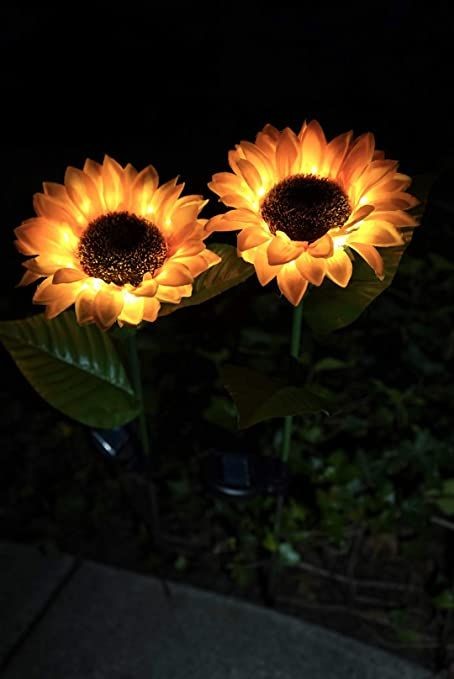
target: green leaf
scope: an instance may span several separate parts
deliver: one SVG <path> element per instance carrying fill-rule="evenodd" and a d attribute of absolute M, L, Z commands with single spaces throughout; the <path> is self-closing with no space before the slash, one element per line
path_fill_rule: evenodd
<path fill-rule="evenodd" d="M 230 245 L 224 244 L 212 244 L 209 249 L 221 257 L 223 261 L 209 269 L 196 278 L 193 285 L 193 292 L 191 297 L 183 299 L 180 304 L 163 304 L 160 311 L 159 315 L 164 316 L 172 313 L 177 310 L 191 306 L 200 304 L 247 280 L 254 272 L 254 267 L 238 257 L 236 248 Z"/>
<path fill-rule="evenodd" d="M 279 545 L 276 539 L 276 536 L 271 532 L 267 532 L 267 533 L 263 541 L 263 547 L 269 551 L 269 552 L 273 553 L 277 552 Z"/>
<path fill-rule="evenodd" d="M 406 228 L 401 231 L 404 241 L 404 245 L 388 248 L 378 248 L 384 262 L 384 280 L 379 280 L 373 271 L 358 255 L 354 254 L 353 274 L 349 285 L 344 289 L 327 280 L 319 288 L 313 287 L 304 303 L 304 312 L 305 318 L 316 335 L 323 335 L 344 327 L 354 322 L 374 299 L 389 287 L 393 280 L 402 257 L 413 235 L 414 228 Z M 419 198 L 420 204 L 413 210 L 413 215 L 420 220 L 422 216 L 427 198 L 434 179 L 431 175 L 424 175 L 414 180 L 413 193 Z"/>
<path fill-rule="evenodd" d="M 452 516 L 454 515 L 454 478 L 444 480 L 440 493 L 430 491 L 427 495 L 432 499 L 434 503 L 441 511 L 447 515 Z"/>
<path fill-rule="evenodd" d="M 312 288 L 304 304 L 304 316 L 315 334 L 323 335 L 347 326 L 356 320 L 370 303 L 391 284 L 403 254 L 411 238 L 411 233 L 407 233 L 405 245 L 379 250 L 385 264 L 385 274 L 383 280 L 379 280 L 373 271 L 359 256 L 355 256 L 351 281 L 346 288 L 341 288 L 327 279 L 320 288 Z"/>
<path fill-rule="evenodd" d="M 437 608 L 445 610 L 454 610 L 454 590 L 445 590 L 432 600 L 434 604 Z"/>
<path fill-rule="evenodd" d="M 221 368 L 221 377 L 226 388 L 232 396 L 238 411 L 240 428 L 246 428 L 258 423 L 272 418 L 326 411 L 327 406 L 331 401 L 329 391 L 314 385 L 300 387 L 289 385 L 247 368 L 227 364 Z"/>
<path fill-rule="evenodd" d="M 279 554 L 281 562 L 289 566 L 294 566 L 299 563 L 301 559 L 300 555 L 296 551 L 290 543 L 284 542 L 279 545 Z"/>
<path fill-rule="evenodd" d="M 347 369 L 352 367 L 352 362 L 345 361 L 332 357 L 327 357 L 320 360 L 313 366 L 312 373 L 314 374 L 322 372 L 327 372 Z"/>
<path fill-rule="evenodd" d="M 122 425 L 136 417 L 138 409 L 133 390 L 110 338 L 95 326 L 79 326 L 72 311 L 68 311 L 49 321 L 41 314 L 23 320 L 0 322 L 0 338 L 25 377 L 33 387 L 48 403 L 70 417 L 92 427 L 109 428 Z"/>

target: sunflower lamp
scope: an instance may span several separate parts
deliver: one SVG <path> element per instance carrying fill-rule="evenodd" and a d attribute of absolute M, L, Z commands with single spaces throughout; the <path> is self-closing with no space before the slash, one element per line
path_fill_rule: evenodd
<path fill-rule="evenodd" d="M 156 170 L 151 165 L 138 172 L 130 163 L 124 167 L 107 155 L 102 163 L 87 159 L 82 170 L 68 167 L 63 184 L 45 182 L 42 191 L 34 196 L 35 216 L 25 221 L 15 230 L 17 249 L 28 258 L 23 263 L 25 270 L 20 285 L 38 284 L 33 296 L 34 303 L 45 306 L 45 311 L 29 318 L 0 322 L 0 338 L 25 377 L 44 399 L 67 415 L 92 428 L 112 429 L 137 419 L 143 452 L 150 455 L 148 428 L 143 401 L 140 363 L 137 345 L 137 330 L 176 310 L 199 303 L 216 295 L 243 280 L 247 266 L 237 258 L 233 246 L 215 244 L 211 250 L 206 247 L 206 220 L 199 215 L 206 202 L 201 195 L 183 195 L 184 184 L 174 179 L 161 185 Z"/>
<path fill-rule="evenodd" d="M 265 286 L 275 281 L 281 294 L 294 308 L 290 348 L 291 355 L 298 360 L 301 353 L 301 327 L 303 317 L 317 335 L 341 328 L 355 320 L 372 300 L 390 284 L 418 220 L 413 208 L 421 202 L 407 191 L 411 181 L 409 177 L 399 172 L 397 161 L 385 158 L 385 154 L 375 148 L 374 136 L 369 132 L 354 139 L 351 131 L 327 141 L 319 122 L 311 121 L 296 132 L 288 128 L 281 131 L 268 124 L 258 133 L 254 142 L 243 141 L 227 154 L 231 171 L 215 173 L 209 186 L 229 210 L 212 218 L 207 225 L 208 233 L 237 231 L 237 255 L 252 266 L 260 284 Z M 266 376 L 238 366 L 227 366 L 224 370 L 224 382 L 234 399 L 240 416 L 240 426 L 247 427 L 272 417 L 284 417 L 282 437 L 282 460 L 287 463 L 291 446 L 293 415 L 328 409 L 324 391 L 314 386 L 274 383 Z"/>

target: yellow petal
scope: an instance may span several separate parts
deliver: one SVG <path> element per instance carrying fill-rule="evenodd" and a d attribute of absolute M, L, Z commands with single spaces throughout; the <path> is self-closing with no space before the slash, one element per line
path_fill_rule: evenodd
<path fill-rule="evenodd" d="M 204 250 L 206 246 L 201 239 L 184 239 L 182 238 L 179 243 L 176 244 L 176 246 L 172 244 L 172 247 L 168 250 L 169 257 L 174 254 L 178 256 L 188 256 L 200 254 Z"/>
<path fill-rule="evenodd" d="M 172 256 L 172 263 L 176 263 L 184 265 L 191 274 L 194 279 L 196 277 L 201 273 L 207 270 L 207 269 L 221 261 L 219 257 L 207 250 L 204 250 L 201 254 L 192 256 Z"/>
<path fill-rule="evenodd" d="M 297 136 L 300 141 L 302 140 L 304 136 L 308 126 L 306 120 L 304 120 L 299 131 Z"/>
<path fill-rule="evenodd" d="M 159 285 L 157 289 L 156 296 L 157 299 L 163 302 L 176 304 L 180 303 L 182 297 L 190 297 L 192 293 L 192 284 L 182 286 L 174 287 L 162 285 Z"/>
<path fill-rule="evenodd" d="M 20 287 L 28 285 L 37 281 L 41 276 L 31 271 L 27 270 L 23 275 L 16 287 Z"/>
<path fill-rule="evenodd" d="M 93 180 L 85 173 L 73 167 L 69 167 L 66 171 L 65 176 L 65 181 L 66 189 L 70 198 L 80 211 L 89 221 L 101 213 L 104 209 L 104 202 L 101 198 L 100 194 Z"/>
<path fill-rule="evenodd" d="M 343 226 L 343 229 L 350 227 L 359 222 L 363 220 L 371 214 L 374 210 L 374 205 L 363 205 L 354 210 L 347 221 Z"/>
<path fill-rule="evenodd" d="M 106 207 L 108 211 L 114 211 L 124 208 L 123 204 L 124 194 L 122 182 L 122 168 L 115 160 L 106 155 L 104 158 L 102 175 L 103 183 L 103 194 Z"/>
<path fill-rule="evenodd" d="M 54 273 L 53 278 L 53 284 L 71 283 L 86 278 L 87 276 L 84 272 L 79 270 L 75 268 L 61 268 Z"/>
<path fill-rule="evenodd" d="M 123 183 L 125 187 L 131 188 L 134 181 L 138 174 L 137 170 L 129 162 L 124 169 L 123 174 Z"/>
<path fill-rule="evenodd" d="M 98 292 L 94 300 L 93 310 L 94 316 L 98 326 L 103 330 L 107 330 L 114 324 L 122 309 L 123 305 L 123 295 L 119 292 L 114 292 L 107 289 L 103 289 Z"/>
<path fill-rule="evenodd" d="M 418 225 L 417 219 L 410 214 L 401 210 L 389 211 L 378 211 L 376 210 L 371 218 L 374 222 L 377 219 L 387 222 L 389 222 L 395 226 L 400 227 L 413 227 Z"/>
<path fill-rule="evenodd" d="M 127 292 L 123 292 L 123 307 L 121 312 L 118 317 L 120 324 L 136 325 L 140 324 L 143 318 L 144 306 L 144 298 L 140 297 L 135 297 Z"/>
<path fill-rule="evenodd" d="M 272 239 L 271 234 L 261 227 L 250 227 L 241 231 L 237 238 L 237 247 L 240 252 L 257 246 Z"/>
<path fill-rule="evenodd" d="M 172 216 L 172 220 L 175 230 L 195 221 L 200 211 L 208 202 L 204 200 L 201 196 L 194 195 L 190 195 L 179 199 L 176 203 Z"/>
<path fill-rule="evenodd" d="M 81 284 L 77 282 L 68 284 L 54 285 L 50 282 L 51 278 L 48 278 L 38 287 L 33 298 L 33 302 L 47 305 L 45 312 L 47 318 L 53 318 L 73 304 L 81 288 Z"/>
<path fill-rule="evenodd" d="M 357 243 L 363 243 L 381 247 L 388 247 L 403 244 L 403 240 L 402 237 L 394 226 L 387 222 L 376 220 L 377 221 L 364 222 L 359 229 L 351 234 L 351 240 Z"/>
<path fill-rule="evenodd" d="M 271 162 L 274 162 L 274 154 L 275 150 L 280 134 L 280 133 L 274 126 L 267 124 L 262 131 L 257 134 L 255 142 L 258 147 L 270 158 Z"/>
<path fill-rule="evenodd" d="M 64 206 L 58 201 L 45 194 L 38 193 L 34 195 L 33 202 L 34 208 L 37 214 L 53 221 L 72 226 L 77 224 L 68 204 Z"/>
<path fill-rule="evenodd" d="M 319 286 L 323 282 L 326 272 L 326 260 L 323 258 L 317 258 L 313 257 L 307 252 L 301 255 L 296 261 L 296 265 L 299 271 L 304 278 L 314 285 Z"/>
<path fill-rule="evenodd" d="M 269 282 L 276 276 L 281 267 L 280 265 L 275 266 L 269 265 L 266 247 L 266 243 L 265 246 L 259 246 L 258 248 L 245 252 L 241 253 L 241 257 L 246 261 L 248 261 L 253 264 L 256 270 L 258 280 L 262 286 L 266 285 Z"/>
<path fill-rule="evenodd" d="M 260 190 L 262 187 L 262 181 L 259 173 L 255 167 L 251 162 L 246 159 L 240 159 L 237 164 L 242 176 L 251 190 L 255 194 L 259 194 Z"/>
<path fill-rule="evenodd" d="M 236 209 L 228 212 L 223 215 L 226 221 L 234 226 L 230 227 L 233 229 L 241 229 L 249 227 L 263 226 L 263 221 L 257 213 L 249 209 Z"/>
<path fill-rule="evenodd" d="M 90 159 L 87 159 L 84 164 L 83 168 L 83 172 L 89 176 L 93 181 L 99 190 L 102 184 L 102 165 Z"/>
<path fill-rule="evenodd" d="M 241 225 L 226 219 L 226 214 L 221 214 L 215 216 L 208 220 L 206 227 L 206 231 L 208 235 L 214 232 L 231 231 L 237 230 L 242 228 Z"/>
<path fill-rule="evenodd" d="M 150 322 L 154 322 L 158 315 L 161 305 L 159 301 L 155 298 L 148 298 L 144 300 L 143 316 L 143 320 Z"/>
<path fill-rule="evenodd" d="M 184 264 L 170 260 L 168 260 L 161 268 L 158 274 L 154 277 L 157 283 L 165 285 L 176 286 L 188 284 L 193 282 L 193 277 L 189 269 Z"/>
<path fill-rule="evenodd" d="M 348 151 L 352 135 L 352 131 L 350 131 L 336 137 L 330 141 L 326 148 L 322 166 L 322 174 L 335 178 L 336 178 Z"/>
<path fill-rule="evenodd" d="M 171 227 L 167 228 L 168 224 L 167 219 L 171 218 L 177 201 L 184 188 L 184 183 L 181 183 L 174 186 L 167 186 L 165 191 L 157 190 L 152 200 L 152 204 L 155 208 L 155 211 L 157 222 L 160 225 L 164 232 L 169 231 Z"/>
<path fill-rule="evenodd" d="M 392 176 L 397 165 L 397 161 L 387 160 L 378 160 L 376 161 L 372 161 L 371 163 L 360 176 L 357 181 L 359 193 L 359 197 L 365 193 L 367 193 L 385 178 L 389 175 Z"/>
<path fill-rule="evenodd" d="M 274 174 L 274 168 L 270 159 L 265 152 L 255 144 L 243 140 L 240 145 L 247 160 L 249 160 L 256 168 L 264 185 L 265 184 L 269 183 Z"/>
<path fill-rule="evenodd" d="M 290 128 L 285 128 L 281 134 L 276 147 L 276 165 L 277 175 L 280 180 L 294 173 L 295 164 L 298 156 L 299 150 L 298 142 L 296 136 Z"/>
<path fill-rule="evenodd" d="M 156 294 L 158 288 L 158 284 L 154 278 L 152 278 L 143 281 L 140 286 L 133 290 L 131 294 L 137 296 L 154 297 Z"/>
<path fill-rule="evenodd" d="M 268 262 L 271 265 L 281 265 L 295 259 L 302 251 L 304 246 L 301 244 L 297 244 L 293 241 L 283 232 L 277 231 L 275 235 L 270 242 L 267 250 Z"/>
<path fill-rule="evenodd" d="M 234 194 L 249 194 L 251 191 L 247 183 L 242 177 L 229 172 L 222 172 L 213 175 L 212 181 L 208 184 L 209 188 L 219 196 Z"/>
<path fill-rule="evenodd" d="M 215 253 L 208 249 L 204 249 L 200 256 L 205 260 L 206 264 L 206 268 L 210 268 L 218 264 L 222 261 L 222 258 Z"/>
<path fill-rule="evenodd" d="M 63 254 L 72 254 L 77 247 L 79 239 L 70 227 L 57 225 L 42 216 L 24 221 L 14 232 L 19 242 L 18 247 L 22 253 L 33 255 L 45 251 L 53 251 Z"/>
<path fill-rule="evenodd" d="M 367 133 L 357 138 L 351 147 L 343 163 L 340 173 L 344 186 L 348 187 L 350 183 L 360 174 L 372 159 L 375 144 L 374 137 L 371 133 Z"/>
<path fill-rule="evenodd" d="M 333 253 L 331 257 L 325 260 L 327 268 L 326 273 L 329 278 L 335 283 L 341 287 L 346 287 L 350 280 L 352 273 L 352 263 L 348 255 L 344 250 L 340 249 Z"/>
<path fill-rule="evenodd" d="M 322 129 L 317 121 L 313 120 L 308 124 L 301 141 L 301 172 L 306 173 L 318 174 L 323 162 L 323 158 L 326 147 L 326 141 Z"/>
<path fill-rule="evenodd" d="M 349 247 L 356 251 L 367 263 L 372 268 L 379 279 L 383 281 L 384 275 L 384 263 L 382 258 L 376 249 L 376 248 L 371 245 L 353 242 L 348 241 Z"/>
<path fill-rule="evenodd" d="M 74 261 L 72 257 L 69 257 L 63 253 L 55 251 L 49 253 L 45 253 L 36 257 L 29 259 L 24 265 L 25 267 L 38 274 L 46 275 L 54 274 L 58 269 L 65 268 L 74 268 L 73 265 Z"/>
<path fill-rule="evenodd" d="M 92 289 L 83 289 L 76 298 L 75 309 L 77 320 L 80 325 L 83 325 L 94 322 L 94 314 L 93 305 L 96 292 Z"/>
<path fill-rule="evenodd" d="M 375 209 L 382 211 L 405 210 L 417 206 L 419 203 L 418 199 L 405 192 L 397 192 L 395 193 L 390 193 L 377 197 L 374 201 Z"/>
<path fill-rule="evenodd" d="M 303 278 L 293 262 L 290 264 L 284 265 L 278 273 L 277 278 L 278 285 L 280 290 L 290 303 L 296 306 L 299 304 L 307 289 L 308 285 L 308 281 Z"/>
<path fill-rule="evenodd" d="M 245 192 L 241 194 L 237 193 L 228 193 L 221 195 L 221 200 L 226 206 L 239 209 L 249 209 L 254 203 L 257 199 L 253 199 Z"/>
<path fill-rule="evenodd" d="M 333 252 L 333 242 L 331 236 L 326 234 L 319 239 L 309 244 L 308 249 L 311 256 L 316 257 L 329 257 Z"/>
<path fill-rule="evenodd" d="M 138 173 L 131 187 L 131 197 L 132 195 L 131 210 L 137 214 L 147 216 L 150 210 L 152 197 L 158 185 L 159 180 L 158 173 L 152 165 L 148 166 Z"/>

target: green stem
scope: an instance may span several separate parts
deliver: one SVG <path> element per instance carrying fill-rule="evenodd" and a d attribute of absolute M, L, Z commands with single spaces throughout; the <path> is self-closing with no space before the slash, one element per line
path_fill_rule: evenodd
<path fill-rule="evenodd" d="M 139 413 L 138 417 L 139 433 L 142 449 L 145 456 L 149 459 L 151 455 L 150 441 L 149 437 L 144 405 L 140 362 L 137 343 L 137 333 L 132 331 L 127 340 L 131 375 L 134 391 L 139 404 Z"/>
<path fill-rule="evenodd" d="M 153 546 L 159 547 L 161 539 L 161 534 L 157 488 L 153 480 L 151 462 L 152 464 L 150 441 L 144 405 L 141 368 L 137 342 L 137 332 L 131 332 L 127 338 L 127 344 L 129 356 L 130 372 L 131 377 L 135 394 L 139 404 L 139 414 L 137 420 L 140 440 L 143 453 L 145 457 L 145 467 L 146 489 L 150 508 L 151 530 L 151 537 Z"/>
<path fill-rule="evenodd" d="M 293 311 L 290 351 L 292 357 L 299 358 L 301 350 L 302 319 L 303 311 L 303 303 L 301 302 Z M 281 452 L 282 462 L 287 463 L 290 457 L 293 425 L 293 416 L 286 416 L 284 419 L 282 445 Z M 284 502 L 284 497 L 281 493 L 277 499 L 274 527 L 274 535 L 277 545 L 280 539 L 282 515 Z M 271 595 L 274 588 L 278 565 L 278 554 L 276 554 L 271 566 L 270 581 L 270 589 Z"/>
<path fill-rule="evenodd" d="M 294 310 L 293 315 L 291 340 L 290 351 L 292 357 L 298 358 L 300 353 L 301 345 L 302 317 L 303 305 L 301 302 Z M 293 416 L 286 416 L 284 420 L 282 450 L 281 454 L 283 462 L 287 463 L 289 459 L 290 455 L 291 444 L 293 424 Z"/>

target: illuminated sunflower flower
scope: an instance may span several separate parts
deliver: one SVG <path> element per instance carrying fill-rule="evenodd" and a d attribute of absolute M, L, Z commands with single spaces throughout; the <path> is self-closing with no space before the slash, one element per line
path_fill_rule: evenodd
<path fill-rule="evenodd" d="M 20 283 L 25 285 L 44 277 L 33 298 L 35 302 L 46 305 L 47 318 L 53 318 L 74 303 L 78 322 L 82 324 L 96 322 L 104 331 L 115 323 L 137 325 L 143 320 L 155 321 L 162 302 L 180 303 L 182 298 L 191 296 L 193 278 L 220 261 L 219 257 L 205 248 L 205 220 L 198 219 L 199 212 L 206 203 L 200 195 L 189 195 L 179 198 L 185 185 L 174 179 L 158 187 L 158 174 L 151 165 L 138 173 L 130 164 L 124 168 L 106 155 L 102 165 L 87 159 L 83 171 L 71 167 L 67 169 L 64 184 L 44 183 L 44 193 L 35 194 L 34 207 L 38 216 L 28 220 L 15 230 L 17 247 L 23 254 L 35 256 L 22 264 L 27 270 Z"/>
<path fill-rule="evenodd" d="M 310 283 L 319 287 L 326 276 L 339 286 L 347 287 L 352 274 L 352 261 L 348 250 L 354 251 L 364 259 L 381 280 L 384 273 L 383 260 L 376 248 L 395 246 L 403 242 L 399 227 L 415 226 L 415 220 L 404 211 L 419 202 L 405 191 L 412 180 L 397 171 L 397 162 L 385 159 L 383 153 L 375 150 L 373 134 L 367 133 L 354 140 L 351 132 L 338 136 L 328 143 L 319 124 L 313 121 L 304 125 L 297 135 L 288 127 L 281 132 L 268 124 L 257 136 L 255 143 L 244 141 L 229 153 L 229 164 L 234 173 L 222 172 L 214 175 L 210 187 L 231 210 L 210 220 L 207 232 L 240 230 L 237 243 L 239 256 L 254 265 L 260 284 L 265 285 L 276 277 L 281 292 L 295 306 L 299 304 Z"/>

